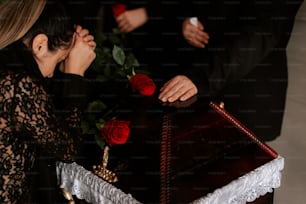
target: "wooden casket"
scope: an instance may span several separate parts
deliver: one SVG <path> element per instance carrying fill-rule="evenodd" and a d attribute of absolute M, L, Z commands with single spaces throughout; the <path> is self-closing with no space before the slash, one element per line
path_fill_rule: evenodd
<path fill-rule="evenodd" d="M 255 202 L 260 203 L 273 203 L 273 189 L 280 186 L 281 172 L 284 165 L 284 159 L 268 146 L 257 138 L 250 130 L 237 120 L 218 103 L 196 100 L 171 104 L 163 104 L 151 98 L 132 97 L 114 112 L 118 118 L 131 121 L 131 134 L 127 143 L 110 148 L 108 160 L 108 168 L 116 173 L 119 182 L 111 184 L 103 180 L 93 173 L 91 167 L 99 162 L 99 159 L 95 159 L 89 154 L 94 152 L 93 143 L 89 143 L 87 157 L 92 157 L 76 163 L 68 164 L 58 162 L 57 167 L 58 180 L 60 187 L 84 202 L 93 203 L 202 203 L 210 204 Z M 102 152 L 94 153 L 98 158 L 102 158 Z"/>

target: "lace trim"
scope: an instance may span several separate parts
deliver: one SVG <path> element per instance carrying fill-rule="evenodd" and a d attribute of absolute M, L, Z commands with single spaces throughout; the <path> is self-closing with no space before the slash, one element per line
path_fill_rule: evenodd
<path fill-rule="evenodd" d="M 284 157 L 278 156 L 277 158 L 252 171 L 223 187 L 215 190 L 215 191 L 191 203 L 194 204 L 218 204 L 222 203 L 231 204 L 240 204 L 254 201 L 259 197 L 273 191 L 273 188 L 279 188 L 281 181 L 281 171 L 284 167 Z M 76 195 L 80 199 L 84 199 L 88 202 L 93 204 L 98 203 L 108 204 L 109 203 L 124 204 L 128 203 L 133 204 L 140 203 L 129 194 L 126 194 L 112 185 L 99 178 L 91 172 L 78 165 L 75 163 L 69 164 L 58 162 L 57 165 L 57 171 L 58 179 L 61 188 L 64 188 L 69 191 L 72 195 Z"/>
<path fill-rule="evenodd" d="M 106 182 L 91 172 L 80 166 L 74 162 L 74 163 L 69 164 L 61 162 L 57 162 L 57 168 L 56 166 L 58 183 L 60 186 L 60 188 L 63 188 L 80 199 L 84 200 L 89 203 L 97 204 L 101 203 L 106 204 L 116 203 L 117 204 L 124 204 L 128 203 L 132 204 L 136 204 L 141 203 L 136 200 L 129 194 L 126 194 L 117 188 L 110 184 Z"/>
<path fill-rule="evenodd" d="M 281 181 L 281 171 L 284 167 L 284 157 L 278 156 L 277 158 L 256 169 L 252 171 L 223 187 L 214 191 L 213 193 L 209 194 L 204 197 L 192 202 L 192 204 L 217 204 L 221 203 L 234 204 L 240 204 L 253 201 L 259 197 L 273 191 L 273 188 L 279 188 Z"/>

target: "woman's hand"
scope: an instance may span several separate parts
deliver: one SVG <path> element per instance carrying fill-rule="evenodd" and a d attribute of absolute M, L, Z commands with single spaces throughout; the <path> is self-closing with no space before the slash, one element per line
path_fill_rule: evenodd
<path fill-rule="evenodd" d="M 96 44 L 94 41 L 94 36 L 90 35 L 88 30 L 86 29 L 82 29 L 81 26 L 77 26 L 76 31 L 74 37 L 74 42 L 72 47 L 67 57 L 64 62 L 64 72 L 67 73 L 74 74 L 82 76 L 84 76 L 84 74 L 87 69 L 96 57 L 96 53 L 94 51 Z"/>
<path fill-rule="evenodd" d="M 118 27 L 121 32 L 127 33 L 132 31 L 146 23 L 148 19 L 147 13 L 145 8 L 136 8 L 138 9 L 128 10 L 126 11 L 117 17 L 116 18 L 116 22 L 117 20 Z"/>
<path fill-rule="evenodd" d="M 193 46 L 200 48 L 205 48 L 205 45 L 208 44 L 209 39 L 209 35 L 205 32 L 204 31 L 204 27 L 201 22 L 199 22 L 198 20 L 197 25 L 193 25 L 190 21 L 190 18 L 188 18 L 184 20 L 182 27 L 182 32 L 184 37 L 187 41 L 187 42 Z"/>
<path fill-rule="evenodd" d="M 188 77 L 182 75 L 178 75 L 171 79 L 167 82 L 164 85 L 161 89 L 161 93 L 160 93 L 158 98 L 162 101 L 165 102 L 173 102 L 177 100 L 184 101 L 190 98 L 198 93 L 197 87 L 195 85 Z"/>
<path fill-rule="evenodd" d="M 84 42 L 87 42 L 89 46 L 93 49 L 97 48 L 96 47 L 96 44 L 94 40 L 94 36 L 89 34 L 89 30 L 85 29 L 84 29 L 79 25 L 77 25 L 76 28 L 76 34 L 82 38 Z"/>

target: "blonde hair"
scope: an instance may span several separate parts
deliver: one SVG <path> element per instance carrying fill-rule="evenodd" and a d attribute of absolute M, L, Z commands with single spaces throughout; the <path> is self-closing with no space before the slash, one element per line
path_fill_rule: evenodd
<path fill-rule="evenodd" d="M 25 35 L 27 31 L 31 28 L 38 18 L 43 10 L 47 0 L 0 0 L 0 49 L 1 49 L 14 42 L 18 40 Z"/>

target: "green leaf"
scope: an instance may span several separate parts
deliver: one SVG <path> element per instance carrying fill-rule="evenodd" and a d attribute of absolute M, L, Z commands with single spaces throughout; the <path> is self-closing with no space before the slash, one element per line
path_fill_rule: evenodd
<path fill-rule="evenodd" d="M 88 134 L 90 129 L 89 124 L 87 121 L 81 121 L 81 127 L 83 134 Z"/>
<path fill-rule="evenodd" d="M 114 45 L 112 52 L 113 57 L 116 63 L 122 66 L 123 66 L 126 57 L 124 52 L 123 49 L 116 45 Z"/>
<path fill-rule="evenodd" d="M 98 75 L 97 77 L 97 81 L 98 80 L 102 82 L 105 82 L 109 80 L 109 78 L 103 75 Z"/>
<path fill-rule="evenodd" d="M 95 53 L 96 51 L 96 57 L 92 64 L 91 63 L 91 68 L 98 72 L 100 71 L 101 67 L 101 66 L 103 63 L 103 59 L 102 54 L 103 56 L 102 50 L 100 48 L 96 48 Z"/>
<path fill-rule="evenodd" d="M 103 129 L 105 121 L 105 120 L 101 118 L 102 119 L 98 119 L 100 120 L 96 123 L 96 128 L 99 130 Z"/>
<path fill-rule="evenodd" d="M 86 118 L 88 123 L 93 124 L 91 123 L 95 123 L 96 117 L 95 115 L 91 114 L 87 114 Z"/>
<path fill-rule="evenodd" d="M 149 75 L 151 74 L 148 70 L 140 69 L 135 69 L 135 73 L 137 74 L 141 74 L 139 73 Z"/>
<path fill-rule="evenodd" d="M 108 39 L 109 41 L 112 45 L 116 44 L 114 45 L 122 45 L 121 39 L 117 36 L 115 35 L 111 35 L 111 37 L 110 35 Z"/>
<path fill-rule="evenodd" d="M 135 56 L 131 53 L 128 53 L 126 59 L 126 63 L 125 63 L 127 68 L 131 69 L 133 67 L 139 67 L 140 65 L 138 61 Z"/>
<path fill-rule="evenodd" d="M 94 101 L 90 103 L 89 103 L 88 107 L 88 111 L 91 112 L 96 112 L 101 111 L 106 109 L 107 107 L 102 101 L 98 100 L 97 100 L 95 101 Z"/>
<path fill-rule="evenodd" d="M 115 34 L 120 34 L 121 33 L 119 29 L 115 27 L 115 28 L 112 29 L 112 32 Z"/>
<path fill-rule="evenodd" d="M 101 57 L 103 57 L 102 60 L 105 60 L 103 61 L 110 59 L 112 59 L 111 49 L 107 47 L 102 47 L 101 50 Z"/>
<path fill-rule="evenodd" d="M 117 70 L 116 73 L 116 75 L 120 77 L 121 78 L 125 78 L 127 74 L 126 73 L 125 71 L 121 70 Z"/>
<path fill-rule="evenodd" d="M 104 70 L 104 75 L 108 77 L 111 75 L 111 68 L 109 64 L 106 64 Z"/>
<path fill-rule="evenodd" d="M 103 151 L 105 145 L 105 141 L 103 139 L 101 135 L 97 134 L 95 135 L 95 139 L 97 143 L 100 147 Z"/>
<path fill-rule="evenodd" d="M 107 37 L 103 34 L 104 33 L 99 32 L 95 33 L 95 34 L 94 38 L 97 45 L 98 46 L 102 45 L 107 39 Z"/>

